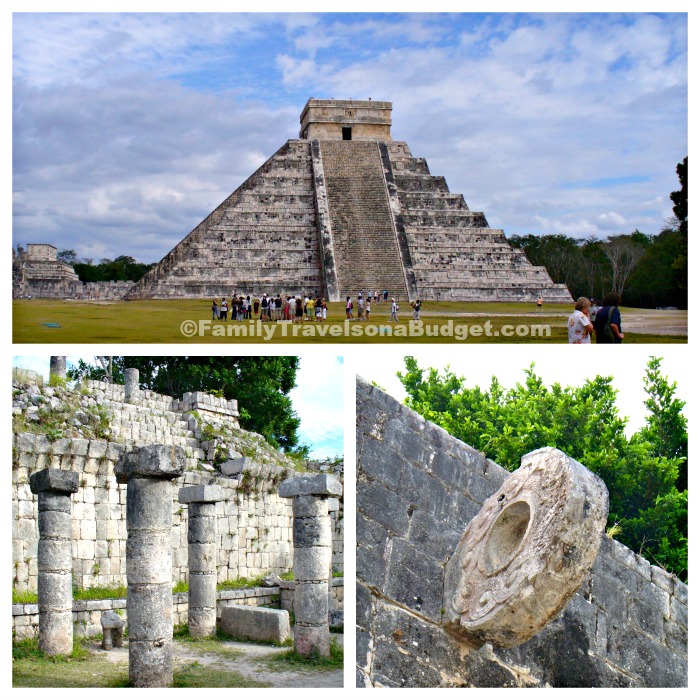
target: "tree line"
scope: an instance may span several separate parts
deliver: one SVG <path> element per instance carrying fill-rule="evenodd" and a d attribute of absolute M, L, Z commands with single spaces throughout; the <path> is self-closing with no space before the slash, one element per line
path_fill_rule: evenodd
<path fill-rule="evenodd" d="M 687 420 L 683 413 L 684 403 L 675 397 L 676 385 L 662 375 L 659 358 L 650 357 L 643 381 L 647 397 L 645 404 L 648 412 L 645 426 L 628 438 L 625 432 L 626 419 L 620 416 L 615 403 L 616 392 L 612 377 L 598 376 L 587 380 L 580 386 L 545 385 L 532 366 L 525 371 L 525 381 L 507 390 L 494 375 L 489 390 L 468 386 L 465 380 L 448 370 L 443 374 L 432 368 L 421 369 L 414 357 L 405 357 L 406 372 L 397 374 L 408 395 L 406 402 L 409 407 L 510 471 L 518 469 L 522 455 L 545 446 L 558 448 L 601 477 L 608 488 L 610 499 L 608 532 L 628 547 L 687 582 L 688 570 L 688 449 Z"/>
<path fill-rule="evenodd" d="M 58 251 L 57 259 L 72 265 L 81 282 L 122 281 L 138 281 L 147 272 L 154 267 L 155 263 L 146 264 L 137 262 L 133 257 L 124 255 L 118 257 L 114 259 L 102 258 L 99 263 L 94 263 L 93 259 L 87 258 L 79 260 L 76 251 L 71 249 Z"/>
<path fill-rule="evenodd" d="M 599 301 L 610 291 L 620 294 L 624 306 L 654 308 L 660 306 L 673 306 L 686 309 L 688 297 L 687 284 L 687 156 L 676 168 L 681 188 L 671 193 L 674 216 L 667 222 L 667 226 L 657 234 L 647 234 L 636 230 L 630 233 L 611 236 L 604 240 L 592 237 L 579 239 L 564 234 L 509 236 L 509 243 L 523 250 L 532 264 L 545 267 L 554 282 L 566 284 L 574 298 L 584 296 Z"/>

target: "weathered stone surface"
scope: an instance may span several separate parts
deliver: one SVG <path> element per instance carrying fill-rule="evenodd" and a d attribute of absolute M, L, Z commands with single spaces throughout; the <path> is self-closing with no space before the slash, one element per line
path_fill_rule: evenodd
<path fill-rule="evenodd" d="M 56 469 L 45 469 L 30 475 L 30 487 L 33 493 L 39 493 L 47 491 L 52 491 L 64 494 L 69 494 L 77 492 L 78 488 L 79 474 L 75 472 Z"/>
<path fill-rule="evenodd" d="M 171 445 L 146 445 L 135 449 L 122 455 L 116 465 L 114 471 L 118 483 L 127 483 L 129 479 L 134 477 L 172 479 L 181 475 L 185 467 L 185 453 L 183 447 Z"/>
<path fill-rule="evenodd" d="M 608 512 L 607 488 L 599 478 L 563 453 L 552 448 L 542 448 L 523 457 L 521 466 L 485 504 L 480 512 L 469 525 L 447 567 L 445 586 L 445 625 L 448 631 L 471 641 L 487 641 L 505 647 L 521 644 L 532 636 L 559 613 L 574 594 L 589 571 L 597 555 Z"/>
<path fill-rule="evenodd" d="M 46 654 L 50 656 L 71 654 L 73 650 L 73 624 L 72 613 L 70 609 L 61 611 L 43 611 L 39 613 L 39 648 Z"/>
<path fill-rule="evenodd" d="M 337 476 L 328 474 L 317 474 L 312 476 L 293 477 L 282 482 L 279 491 L 280 496 L 284 498 L 289 498 L 297 496 L 341 496 L 343 491 L 341 483 Z"/>
<path fill-rule="evenodd" d="M 55 376 L 61 378 L 66 378 L 66 356 L 50 356 L 50 376 Z"/>
<path fill-rule="evenodd" d="M 311 656 L 315 654 L 328 657 L 330 654 L 330 637 L 327 626 L 319 627 L 314 626 L 312 627 L 295 625 L 294 645 L 297 653 L 304 656 Z"/>
<path fill-rule="evenodd" d="M 129 638 L 129 677 L 132 687 L 171 687 L 173 682 L 172 647 L 172 639 L 163 639 L 142 641 Z"/>
<path fill-rule="evenodd" d="M 139 395 L 139 371 L 134 368 L 125 368 L 124 373 L 124 399 L 125 403 L 135 403 Z"/>
<path fill-rule="evenodd" d="M 222 487 L 215 485 L 205 485 L 198 485 L 181 488 L 178 493 L 178 501 L 183 504 L 198 503 L 215 503 L 224 500 L 225 496 Z"/>
<path fill-rule="evenodd" d="M 332 546 L 332 534 L 329 516 L 325 517 L 295 517 L 293 527 L 293 533 L 295 548 L 301 548 L 319 546 Z"/>
<path fill-rule="evenodd" d="M 309 583 L 297 580 L 295 590 L 295 602 L 294 606 L 295 616 L 296 623 L 328 627 L 328 587 L 326 582 L 318 583 Z"/>
<path fill-rule="evenodd" d="M 220 466 L 221 473 L 225 476 L 234 476 L 242 473 L 247 470 L 252 468 L 256 463 L 250 457 L 242 457 L 240 458 L 230 459 L 223 462 Z"/>
<path fill-rule="evenodd" d="M 332 556 L 332 550 L 330 546 L 316 546 L 312 547 L 295 549 L 294 568 L 294 576 L 296 581 L 315 581 L 327 579 Z"/>
<path fill-rule="evenodd" d="M 250 606 L 233 605 L 222 607 L 220 627 L 223 632 L 238 638 L 267 642 L 281 643 L 290 637 L 289 615 L 287 611 L 268 608 L 258 608 Z"/>
<path fill-rule="evenodd" d="M 292 502 L 294 517 L 326 517 L 330 511 L 329 506 L 330 498 L 320 498 L 316 496 L 309 495 L 307 496 L 295 496 Z"/>

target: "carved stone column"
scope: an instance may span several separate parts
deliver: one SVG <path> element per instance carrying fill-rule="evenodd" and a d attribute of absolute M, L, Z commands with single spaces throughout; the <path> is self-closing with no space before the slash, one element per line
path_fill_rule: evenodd
<path fill-rule="evenodd" d="M 188 505 L 188 565 L 189 569 L 188 596 L 188 625 L 190 637 L 208 637 L 216 634 L 217 573 L 216 536 L 216 502 L 224 499 L 223 489 L 219 486 L 209 485 L 199 485 L 179 489 L 179 503 Z"/>
<path fill-rule="evenodd" d="M 329 577 L 332 555 L 332 533 L 327 498 L 342 495 L 342 486 L 336 475 L 320 475 L 297 477 L 285 480 L 280 487 L 280 497 L 293 498 L 293 524 L 295 593 L 294 604 L 295 621 L 294 632 L 294 643 L 297 653 L 307 656 L 317 653 L 324 656 L 330 656 L 330 634 L 328 624 L 328 594 Z"/>
<path fill-rule="evenodd" d="M 54 469 L 45 469 L 30 475 L 30 487 L 32 492 L 38 495 L 38 516 L 39 536 L 37 564 L 38 568 L 39 646 L 44 653 L 50 655 L 71 654 L 73 649 L 72 588 L 72 531 L 70 494 L 78 491 L 78 473 Z"/>
<path fill-rule="evenodd" d="M 126 549 L 127 603 L 129 634 L 129 680 L 134 687 L 167 687 L 172 685 L 173 675 L 172 662 L 173 609 L 172 586 L 172 552 L 173 496 L 170 481 L 184 473 L 185 453 L 181 447 L 162 445 L 149 445 L 122 455 L 115 468 L 115 475 L 120 483 L 127 483 L 127 538 Z"/>

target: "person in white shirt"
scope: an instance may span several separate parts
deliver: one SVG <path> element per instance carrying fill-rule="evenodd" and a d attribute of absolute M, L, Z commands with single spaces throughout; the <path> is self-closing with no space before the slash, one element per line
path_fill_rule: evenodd
<path fill-rule="evenodd" d="M 575 304 L 575 310 L 568 320 L 568 344 L 591 344 L 591 336 L 594 329 L 593 324 L 589 318 L 590 300 L 584 297 L 579 297 Z"/>

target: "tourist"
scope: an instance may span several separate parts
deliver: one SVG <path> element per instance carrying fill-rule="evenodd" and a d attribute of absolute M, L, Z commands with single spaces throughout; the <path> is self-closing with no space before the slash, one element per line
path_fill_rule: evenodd
<path fill-rule="evenodd" d="M 384 299 L 385 304 L 388 300 L 388 296 L 389 292 L 386 290 L 385 289 L 383 293 Z"/>
<path fill-rule="evenodd" d="M 391 305 L 391 312 L 389 322 L 394 321 L 398 322 L 398 314 L 399 306 L 394 297 L 391 300 L 392 304 Z"/>
<path fill-rule="evenodd" d="M 226 298 L 222 298 L 221 302 L 220 311 L 220 320 L 227 321 L 228 319 L 228 306 Z"/>
<path fill-rule="evenodd" d="M 375 299 L 377 304 L 381 303 L 381 299 L 380 297 L 379 290 L 376 290 L 375 293 Z"/>
<path fill-rule="evenodd" d="M 411 305 L 413 309 L 413 320 L 420 320 L 421 302 L 420 300 L 416 300 L 416 301 L 411 303 Z"/>
<path fill-rule="evenodd" d="M 215 297 L 212 302 L 212 320 L 218 320 L 219 318 L 219 314 L 218 301 Z"/>
<path fill-rule="evenodd" d="M 579 297 L 576 302 L 574 311 L 568 320 L 568 344 L 591 344 L 591 336 L 594 330 L 594 327 L 589 316 L 590 301 L 584 297 Z"/>
<path fill-rule="evenodd" d="M 368 295 L 368 299 L 365 308 L 365 317 L 368 322 L 370 319 L 371 303 L 371 299 Z"/>
<path fill-rule="evenodd" d="M 541 295 L 539 295 L 537 301 L 537 307 L 538 311 L 541 311 L 543 306 L 543 299 Z"/>
<path fill-rule="evenodd" d="M 260 317 L 261 321 L 266 321 L 268 312 L 268 301 L 266 293 L 264 293 L 260 301 Z"/>
<path fill-rule="evenodd" d="M 594 324 L 595 322 L 596 316 L 599 309 L 598 305 L 597 304 L 593 298 L 591 298 L 591 305 L 589 311 L 589 315 L 590 319 Z"/>
<path fill-rule="evenodd" d="M 621 315 L 618 307 L 621 302 L 621 297 L 616 293 L 612 292 L 604 296 L 601 308 L 597 311 L 594 325 L 596 337 L 596 343 L 609 344 L 621 344 L 624 338 L 621 326 Z"/>
<path fill-rule="evenodd" d="M 353 312 L 352 314 L 353 304 L 350 296 L 347 296 L 346 301 L 346 319 L 349 320 L 353 319 Z"/>
<path fill-rule="evenodd" d="M 323 298 L 322 301 L 322 320 L 325 322 L 327 318 L 327 304 L 325 298 Z"/>
<path fill-rule="evenodd" d="M 315 303 L 313 297 L 310 295 L 307 300 L 306 305 L 306 316 L 307 320 L 311 321 L 313 320 Z"/>
<path fill-rule="evenodd" d="M 364 300 L 361 291 L 358 295 L 357 306 L 358 320 L 364 320 Z"/>
<path fill-rule="evenodd" d="M 279 292 L 275 300 L 275 320 L 282 320 L 282 309 L 283 303 L 282 298 Z"/>
<path fill-rule="evenodd" d="M 296 323 L 303 323 L 303 301 L 300 296 L 296 298 L 295 311 Z"/>
<path fill-rule="evenodd" d="M 260 301 L 257 297 L 254 301 L 253 308 L 254 314 L 256 318 L 259 318 L 260 305 Z"/>
<path fill-rule="evenodd" d="M 321 322 L 322 318 L 322 305 L 321 298 L 317 297 L 314 305 L 315 311 L 315 322 Z"/>
<path fill-rule="evenodd" d="M 246 296 L 245 315 L 245 319 L 248 320 L 252 318 L 252 307 L 250 294 Z"/>

